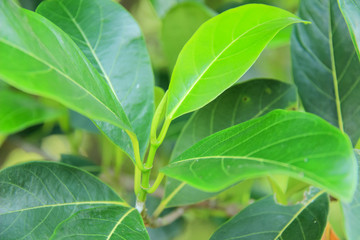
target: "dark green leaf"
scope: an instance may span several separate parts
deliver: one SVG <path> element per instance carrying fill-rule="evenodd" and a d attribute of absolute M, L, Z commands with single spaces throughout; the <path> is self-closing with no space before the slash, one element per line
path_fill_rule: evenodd
<path fill-rule="evenodd" d="M 277 204 L 274 200 L 274 196 L 267 197 L 252 204 L 246 208 L 237 215 L 220 227 L 211 238 L 211 240 L 241 239 L 252 240 L 276 240 L 280 239 L 285 240 L 320 240 L 326 225 L 329 208 L 329 200 L 326 193 L 312 189 L 303 202 L 293 206 L 285 206 Z"/>
<path fill-rule="evenodd" d="M 61 157 L 60 162 L 74 166 L 86 171 L 95 175 L 99 175 L 100 171 L 101 171 L 101 167 L 97 165 L 96 164 L 85 157 L 81 156 L 77 156 L 73 155 L 62 154 Z"/>
<path fill-rule="evenodd" d="M 349 28 L 349 30 L 355 46 L 356 46 L 357 52 L 360 58 L 360 27 L 359 29 L 360 23 L 360 2 L 356 0 L 339 0 L 340 10 L 341 10 Z"/>
<path fill-rule="evenodd" d="M 134 219 L 135 209 L 130 208 L 113 190 L 93 176 L 81 170 L 62 164 L 50 162 L 33 162 L 4 169 L 0 173 L 0 239 L 12 240 L 25 239 L 49 239 L 53 235 L 56 228 L 61 229 L 62 224 L 67 224 L 67 221 L 73 221 L 86 215 L 93 216 L 97 213 L 97 208 L 104 213 L 104 217 L 109 211 L 107 210 L 111 208 L 113 214 L 112 219 L 116 218 L 118 225 L 116 226 L 110 221 L 95 225 L 84 225 L 82 229 L 88 233 L 96 231 L 100 226 L 104 229 L 112 229 L 116 232 L 127 227 L 132 229 L 148 239 L 144 231 L 144 227 L 139 215 Z M 68 232 L 72 232 L 73 239 L 90 239 L 81 237 L 82 232 L 77 228 L 68 228 Z M 111 234 L 109 230 L 105 237 L 96 239 L 107 239 Z M 126 213 L 131 214 L 130 218 L 125 217 Z M 85 213 L 80 211 L 86 209 Z"/>
<path fill-rule="evenodd" d="M 45 1 L 37 8 L 37 12 L 49 19 L 58 26 L 72 38 L 92 64 L 106 80 L 114 94 L 117 98 L 126 113 L 131 125 L 139 140 L 141 156 L 143 155 L 146 149 L 150 133 L 150 125 L 154 110 L 154 92 L 153 88 L 154 84 L 150 61 L 142 34 L 139 27 L 136 22 L 132 17 L 121 5 L 110 0 L 58 0 L 54 1 Z M 96 122 L 101 129 L 109 138 L 123 149 L 128 155 L 133 156 L 133 151 L 131 146 L 129 137 L 126 132 L 108 123 L 100 122 Z"/>
<path fill-rule="evenodd" d="M 344 214 L 345 224 L 345 228 L 346 234 L 349 240 L 359 240 L 360 238 L 360 228 L 359 230 L 360 222 L 360 183 L 358 182 L 356 191 L 353 199 L 351 203 L 342 203 L 342 206 Z M 358 160 L 358 165 L 359 167 L 360 159 L 360 154 L 359 150 L 355 150 L 356 156 Z"/>
<path fill-rule="evenodd" d="M 260 116 L 278 108 L 288 109 L 292 108 L 296 109 L 298 104 L 296 89 L 293 85 L 283 83 L 279 81 L 266 79 L 258 79 L 239 84 L 227 90 L 215 100 L 203 108 L 194 113 L 183 129 L 174 148 L 172 155 L 172 160 L 190 147 L 202 139 L 216 132 L 240 123 Z M 174 206 L 194 203 L 211 197 L 219 193 L 214 193 L 204 192 L 189 185 L 183 182 L 168 178 L 165 190 L 164 201 L 168 202 L 167 206 Z"/>
<path fill-rule="evenodd" d="M 215 12 L 212 11 L 205 6 L 197 3 L 191 2 L 184 2 L 186 3 L 179 4 L 174 7 L 167 13 L 162 22 L 162 40 L 165 54 L 166 54 L 169 64 L 169 70 L 172 70 L 176 62 L 178 56 L 181 50 L 185 44 L 199 27 L 203 23 L 215 15 Z"/>
<path fill-rule="evenodd" d="M 302 0 L 300 5 L 299 12 L 300 17 L 311 21 L 312 25 L 295 26 L 292 39 L 292 57 L 294 80 L 298 87 L 300 96 L 302 100 L 305 110 L 316 114 L 348 133 L 354 145 L 355 145 L 360 136 L 360 130 L 359 126 L 360 122 L 360 64 L 346 24 L 340 11 L 336 0 L 313 1 L 314 0 Z"/>
<path fill-rule="evenodd" d="M 229 128 L 203 139 L 178 157 L 162 170 L 167 175 L 186 182 L 191 185 L 207 191 L 217 191 L 225 188 L 243 179 L 253 177 L 272 174 L 285 174 L 325 189 L 335 196 L 350 201 L 355 191 L 357 176 L 356 162 L 349 139 L 337 129 L 313 114 L 280 110 L 276 110 L 264 116 Z"/>
<path fill-rule="evenodd" d="M 132 208 L 109 206 L 104 206 L 83 210 L 78 212 L 59 225 L 56 229 L 51 239 L 54 240 L 58 239 L 81 240 L 95 239 L 98 240 L 120 239 L 133 240 L 148 240 L 150 239 L 140 216 L 136 209 Z"/>
<path fill-rule="evenodd" d="M 68 36 L 46 19 L 35 13 L 20 8 L 11 0 L 1 0 L 0 5 L 0 78 L 10 84 L 26 92 L 39 95 L 53 99 L 91 118 L 103 121 L 107 121 L 122 128 L 132 131 L 130 124 L 121 106 L 104 79 L 101 76 L 92 66 L 80 50 Z"/>
<path fill-rule="evenodd" d="M 265 5 L 257 4 L 250 4 L 229 10 L 211 19 L 202 25 L 187 43 L 181 51 L 172 75 L 168 93 L 167 110 L 167 119 L 173 119 L 184 114 L 195 110 L 203 106 L 215 98 L 239 79 L 251 66 L 256 60 L 264 48 L 277 33 L 284 28 L 294 23 L 304 22 L 294 15 L 281 9 Z"/>
<path fill-rule="evenodd" d="M 60 109 L 58 109 L 48 106 L 34 98 L 28 95 L 17 92 L 7 88 L 0 89 L 0 134 L 10 134 L 24 129 L 31 126 L 55 119 L 65 112 Z"/>

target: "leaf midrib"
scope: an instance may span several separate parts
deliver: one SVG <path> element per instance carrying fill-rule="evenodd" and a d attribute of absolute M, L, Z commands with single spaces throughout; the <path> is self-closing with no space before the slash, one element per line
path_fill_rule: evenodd
<path fill-rule="evenodd" d="M 329 3 L 329 25 L 330 25 L 328 29 L 329 39 L 329 44 L 331 61 L 333 81 L 335 98 L 336 108 L 338 118 L 338 122 L 339 128 L 343 134 L 344 132 L 344 126 L 342 117 L 341 104 L 339 93 L 338 78 L 337 80 L 336 66 L 335 61 L 333 39 L 331 19 L 331 3 Z"/>
<path fill-rule="evenodd" d="M 109 234 L 106 240 L 110 240 L 110 239 L 114 233 L 115 233 L 116 229 L 129 214 L 135 210 L 137 209 L 133 208 L 131 209 L 129 209 L 119 220 L 113 228 Z"/>
<path fill-rule="evenodd" d="M 311 198 L 307 200 L 306 204 L 303 205 L 290 220 L 281 230 L 278 234 L 274 239 L 275 240 L 277 240 L 285 231 L 297 218 L 306 208 L 314 202 L 314 200 L 324 193 L 326 192 L 323 190 L 321 191 L 320 191 Z"/>
<path fill-rule="evenodd" d="M 45 208 L 52 207 L 59 207 L 77 205 L 99 205 L 97 204 L 104 205 L 116 205 L 120 206 L 129 207 L 127 203 L 118 201 L 84 201 L 80 202 L 74 202 L 66 203 L 50 204 L 32 207 L 21 209 L 11 211 L 3 213 L 0 213 L 0 216 L 14 213 L 28 211 Z"/>
<path fill-rule="evenodd" d="M 111 90 L 119 103 L 121 103 L 120 102 L 109 77 L 104 69 L 104 68 L 97 55 L 94 49 L 91 45 L 88 38 L 87 37 L 81 26 L 78 24 L 74 17 L 63 4 L 60 0 L 59 2 L 58 2 L 62 9 L 64 10 L 80 33 L 85 41 L 95 60 L 100 68 L 101 71 Z M 81 6 L 82 5 L 80 5 L 79 10 Z"/>
<path fill-rule="evenodd" d="M 190 93 L 195 86 L 202 77 L 210 68 L 223 53 L 228 49 L 237 41 L 242 37 L 251 31 L 259 27 L 282 19 L 287 19 L 285 18 L 277 18 L 257 25 L 249 29 L 233 40 L 216 56 L 215 57 L 203 71 L 194 82 L 189 89 L 185 94 L 180 100 L 169 115 L 169 118 L 172 119 L 174 115 L 182 103 Z M 291 17 L 286 17 L 289 18 Z"/>

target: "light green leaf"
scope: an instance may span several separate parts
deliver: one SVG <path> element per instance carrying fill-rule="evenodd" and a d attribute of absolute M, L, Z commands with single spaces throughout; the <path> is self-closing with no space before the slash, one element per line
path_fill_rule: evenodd
<path fill-rule="evenodd" d="M 249 4 L 237 8 L 231 9 L 211 19 L 202 25 L 187 43 L 181 51 L 173 72 L 168 92 L 167 115 L 167 119 L 173 119 L 184 114 L 195 110 L 203 106 L 215 98 L 239 79 L 251 66 L 256 60 L 264 48 L 277 33 L 284 28 L 294 23 L 304 22 L 294 15 L 281 9 L 270 6 L 258 4 Z"/>
<path fill-rule="evenodd" d="M 240 239 L 253 240 L 276 240 L 280 239 L 285 240 L 320 240 L 326 225 L 329 208 L 329 199 L 326 193 L 317 191 L 316 189 L 311 189 L 303 202 L 293 206 L 286 206 L 277 204 L 274 200 L 274 196 L 269 196 L 250 205 L 234 217 L 219 228 L 210 239 L 213 240 Z"/>
<path fill-rule="evenodd" d="M 145 227 L 139 214 L 136 209 L 131 208 L 108 206 L 99 207 L 83 210 L 78 212 L 58 226 L 51 238 L 51 240 L 61 239 L 62 240 L 67 239 L 71 240 L 75 238 L 78 240 L 85 240 L 93 238 L 99 240 L 121 239 L 132 240 L 150 240 Z"/>
<path fill-rule="evenodd" d="M 8 88 L 4 88 L 0 90 L 0 134 L 11 134 L 25 129 L 28 127 L 45 122 L 53 120 L 57 118 L 62 114 L 64 114 L 63 110 L 48 106 L 34 98 L 28 95 L 18 92 L 16 92 Z"/>
<path fill-rule="evenodd" d="M 0 173 L 0 239 L 14 240 L 23 239 L 58 239 L 57 237 L 51 238 L 52 234 L 60 234 L 61 227 L 72 221 L 73 227 L 78 219 L 86 215 L 90 217 L 102 211 L 109 221 L 100 222 L 95 225 L 85 225 L 81 228 L 67 228 L 68 233 L 71 232 L 73 239 L 90 239 L 82 235 L 83 229 L 87 233 L 92 233 L 100 229 L 104 230 L 110 229 L 117 233 L 125 228 L 132 228 L 135 233 L 142 236 L 145 239 L 149 239 L 144 231 L 144 226 L 139 215 L 135 209 L 131 208 L 111 189 L 95 177 L 84 171 L 62 164 L 50 162 L 34 162 L 3 169 Z M 111 239 L 106 237 L 112 236 L 112 232 L 108 231 L 105 236 L 96 239 Z M 112 209 L 112 216 L 108 216 L 109 210 Z M 116 219 L 116 225 L 112 222 Z M 87 210 L 83 212 L 80 210 Z"/>
<path fill-rule="evenodd" d="M 199 27 L 203 23 L 212 17 L 216 15 L 216 13 L 212 11 L 205 6 L 201 4 L 193 2 L 186 2 L 177 5 L 174 7 L 167 13 L 162 21 L 162 41 L 165 54 L 168 60 L 169 68 L 170 72 L 171 72 L 176 62 L 178 56 L 181 50 L 185 44 Z"/>
<path fill-rule="evenodd" d="M 243 179 L 273 174 L 284 174 L 325 189 L 335 196 L 350 202 L 354 193 L 357 181 L 357 166 L 350 140 L 337 129 L 322 119 L 312 114 L 280 110 L 276 110 L 266 115 L 221 131 L 210 136 L 197 143 L 174 160 L 166 167 L 161 170 L 169 176 L 184 181 L 193 186 L 206 191 L 217 191 L 225 188 Z"/>
<path fill-rule="evenodd" d="M 349 29 L 353 42 L 356 47 L 359 58 L 360 56 L 360 2 L 355 0 L 338 0 L 339 2 L 340 9 L 345 19 Z"/>
<path fill-rule="evenodd" d="M 138 25 L 132 17 L 121 5 L 110 0 L 56 0 L 54 1 L 45 1 L 37 8 L 37 12 L 47 18 L 54 23 L 70 36 L 97 70 L 104 77 L 126 113 L 132 127 L 139 140 L 141 156 L 146 150 L 150 133 L 150 127 L 154 109 L 154 83 L 150 60 L 142 34 Z M 122 148 L 129 156 L 133 156 L 133 151 L 131 146 L 129 137 L 126 132 L 108 123 L 96 121 L 96 123 L 101 129 L 111 140 Z"/>
<path fill-rule="evenodd" d="M 345 231 L 348 238 L 346 239 L 353 240 L 359 240 L 360 238 L 360 230 L 358 226 L 360 226 L 360 186 L 359 182 L 358 182 L 356 191 L 353 199 L 351 203 L 342 203 L 342 207 L 344 215 L 345 223 Z M 360 161 L 360 152 L 359 150 L 355 150 L 355 154 L 358 160 L 358 165 Z"/>
<path fill-rule="evenodd" d="M 121 106 L 105 81 L 93 67 L 71 39 L 58 28 L 50 22 L 38 14 L 20 8 L 11 0 L 2 0 L 0 4 L 0 78 L 6 82 L 26 92 L 39 95 L 53 99 L 93 119 L 109 122 L 119 127 L 132 131 L 130 124 Z"/>
<path fill-rule="evenodd" d="M 227 90 L 215 100 L 203 108 L 194 113 L 184 127 L 175 145 L 171 158 L 174 159 L 187 149 L 202 139 L 216 132 L 248 120 L 261 116 L 275 109 L 281 108 L 286 109 L 296 109 L 298 104 L 297 94 L 295 86 L 274 80 L 266 79 L 256 79 L 236 85 Z M 204 192 L 189 185 L 183 182 L 168 178 L 165 189 L 164 201 L 168 201 L 167 206 L 174 206 L 195 203 L 207 199 L 219 193 L 214 193 Z"/>
<path fill-rule="evenodd" d="M 295 26 L 292 38 L 292 57 L 294 80 L 298 88 L 305 110 L 316 114 L 348 133 L 354 146 L 360 137 L 360 98 L 360 63 L 351 40 L 350 34 L 339 8 L 336 0 L 312 1 L 314 0 L 302 0 L 299 9 L 299 16 L 312 22 L 312 25 Z"/>

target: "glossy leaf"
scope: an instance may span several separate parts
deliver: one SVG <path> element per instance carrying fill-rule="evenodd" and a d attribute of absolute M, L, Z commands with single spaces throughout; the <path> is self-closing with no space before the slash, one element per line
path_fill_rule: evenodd
<path fill-rule="evenodd" d="M 154 83 L 150 60 L 140 28 L 132 17 L 121 5 L 110 0 L 57 0 L 55 1 L 45 1 L 37 8 L 37 12 L 50 20 L 58 26 L 71 37 L 96 69 L 104 77 L 126 113 L 132 127 L 138 138 L 140 145 L 140 151 L 143 156 L 146 149 L 150 133 L 150 126 L 154 110 Z M 96 123 L 109 138 L 123 149 L 131 156 L 133 155 L 129 137 L 126 132 L 108 123 L 96 121 Z"/>
<path fill-rule="evenodd" d="M 11 134 L 25 129 L 28 127 L 48 121 L 53 120 L 60 116 L 64 112 L 60 109 L 58 109 L 48 106 L 34 98 L 28 95 L 17 92 L 7 88 L 0 89 L 0 134 Z"/>
<path fill-rule="evenodd" d="M 0 239 L 14 240 L 21 239 L 57 239 L 63 227 L 70 223 L 74 226 L 76 222 L 80 221 L 79 218 L 93 217 L 102 212 L 104 217 L 107 216 L 107 221 L 98 222 L 96 225 L 85 225 L 80 228 L 67 228 L 67 233 L 72 233 L 72 239 L 90 239 L 82 236 L 82 229 L 87 233 L 93 233 L 94 231 L 112 229 L 114 232 L 108 231 L 101 239 L 108 239 L 112 236 L 113 232 L 117 233 L 125 229 L 132 228 L 137 235 L 141 235 L 144 239 L 148 239 L 144 230 L 144 226 L 139 215 L 135 209 L 129 207 L 113 190 L 93 176 L 81 170 L 62 164 L 50 162 L 33 162 L 4 169 L 0 173 Z M 111 215 L 107 215 L 110 210 L 111 208 Z M 55 234 L 56 237 L 50 238 Z M 83 212 L 80 210 L 87 210 Z"/>
<path fill-rule="evenodd" d="M 338 0 L 339 2 L 340 9 L 342 12 L 347 24 L 352 38 L 357 50 L 358 55 L 360 58 L 360 4 L 358 1 L 354 0 Z"/>
<path fill-rule="evenodd" d="M 227 90 L 215 100 L 203 108 L 195 112 L 184 127 L 177 141 L 172 154 L 172 159 L 174 159 L 187 149 L 202 139 L 216 132 L 240 123 L 263 115 L 275 109 L 281 108 L 286 109 L 296 109 L 298 104 L 296 88 L 292 85 L 284 83 L 279 81 L 266 79 L 257 79 L 236 85 Z M 168 202 L 167 206 L 176 206 L 199 202 L 218 194 L 214 193 L 204 192 L 185 183 L 174 179 L 168 178 L 165 189 L 164 201 Z"/>
<path fill-rule="evenodd" d="M 142 219 L 136 209 L 131 208 L 108 206 L 99 207 L 83 210 L 78 212 L 58 226 L 55 231 L 51 239 L 67 239 L 71 240 L 75 238 L 80 240 L 95 239 L 102 240 L 115 239 L 138 240 L 150 240 L 145 227 L 142 223 Z"/>
<path fill-rule="evenodd" d="M 360 234 L 360 229 L 357 227 L 360 226 L 360 186 L 359 182 L 358 182 L 356 191 L 353 199 L 351 203 L 342 203 L 342 207 L 344 215 L 345 223 L 345 231 L 347 236 L 349 240 L 359 240 Z M 358 160 L 358 165 L 360 161 L 360 154 L 359 150 L 355 150 L 356 156 Z"/>
<path fill-rule="evenodd" d="M 206 138 L 199 142 L 175 159 L 166 167 L 161 170 L 169 176 L 184 181 L 193 186 L 208 191 L 217 191 L 225 188 L 243 179 L 272 174 L 284 174 L 296 178 L 325 189 L 335 196 L 350 201 L 354 193 L 357 180 L 356 162 L 349 139 L 337 129 L 315 115 L 305 113 L 276 110 L 265 116 L 225 129 Z"/>
<path fill-rule="evenodd" d="M 277 204 L 274 199 L 274 196 L 269 196 L 250 205 L 234 217 L 219 228 L 210 239 L 213 240 L 239 239 L 254 240 L 275 240 L 279 239 L 286 240 L 320 240 L 327 223 L 327 217 L 329 209 L 329 200 L 327 194 L 313 189 L 306 197 L 305 201 L 293 206 L 286 206 Z"/>
<path fill-rule="evenodd" d="M 70 38 L 48 20 L 37 14 L 20 8 L 11 0 L 4 0 L 0 2 L 0 23 L 1 27 L 0 38 L 0 78 L 6 82 L 26 92 L 39 95 L 53 99 L 85 115 L 90 118 L 108 122 L 128 130 L 132 131 L 130 124 L 121 106 L 117 101 L 111 90 L 99 73 L 93 68 L 89 62 L 79 49 Z"/>
<path fill-rule="evenodd" d="M 179 137 L 172 153 L 172 159 L 176 158 L 180 154 L 202 139 L 214 133 L 235 125 L 261 116 L 275 109 L 281 109 L 296 110 L 298 106 L 297 92 L 295 86 L 275 80 L 265 79 L 254 79 L 234 86 L 227 90 L 215 100 L 203 108 L 195 112 L 184 127 Z"/>
<path fill-rule="evenodd" d="M 179 4 L 174 7 L 167 13 L 162 22 L 162 41 L 165 54 L 168 60 L 169 68 L 170 72 L 172 70 L 176 62 L 178 56 L 181 50 L 185 44 L 199 27 L 203 23 L 212 17 L 215 16 L 215 12 L 212 11 L 205 6 L 197 3 L 191 2 L 184 2 L 186 3 Z"/>
<path fill-rule="evenodd" d="M 173 119 L 184 114 L 195 110 L 203 106 L 215 98 L 239 79 L 251 66 L 256 60 L 264 48 L 277 33 L 284 28 L 294 23 L 303 22 L 299 18 L 292 14 L 283 10 L 270 6 L 258 4 L 249 4 L 237 8 L 231 9 L 211 19 L 202 25 L 187 43 L 181 51 L 173 72 L 168 92 L 167 113 L 167 118 Z"/>
<path fill-rule="evenodd" d="M 339 8 L 336 0 L 315 1 L 311 0 L 302 0 L 299 9 L 299 16 L 313 23 L 309 25 L 295 26 L 292 39 L 292 57 L 294 80 L 298 88 L 305 110 L 316 114 L 348 133 L 354 145 L 355 145 L 360 136 L 360 97 L 360 63 L 358 58 L 347 27 Z"/>

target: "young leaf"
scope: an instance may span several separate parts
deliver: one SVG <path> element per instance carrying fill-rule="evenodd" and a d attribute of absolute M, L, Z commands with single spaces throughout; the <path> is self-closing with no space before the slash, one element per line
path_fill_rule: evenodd
<path fill-rule="evenodd" d="M 219 228 L 210 239 L 213 240 L 240 239 L 255 240 L 267 240 L 271 239 L 276 240 L 280 239 L 285 240 L 320 240 L 327 223 L 327 217 L 329 209 L 329 200 L 327 194 L 313 189 L 308 195 L 304 201 L 294 206 L 285 206 L 277 204 L 274 200 L 274 196 L 269 196 L 250 205 L 234 217 Z"/>
<path fill-rule="evenodd" d="M 74 221 L 86 215 L 89 217 L 94 216 L 99 212 L 103 211 L 105 216 L 111 208 L 113 215 L 108 217 L 108 221 L 104 221 L 95 225 L 84 225 L 82 230 L 90 233 L 95 231 L 109 229 L 113 230 L 106 233 L 103 239 L 110 239 L 113 233 L 117 233 L 125 228 L 131 228 L 145 239 L 149 239 L 144 231 L 144 226 L 139 216 L 133 217 L 138 212 L 134 209 L 129 207 L 113 190 L 93 176 L 81 170 L 62 164 L 50 162 L 33 162 L 4 169 L 0 173 L 0 239 L 14 240 L 27 238 L 32 239 L 48 239 L 64 225 L 69 221 Z M 73 239 L 82 239 L 82 233 L 79 228 L 70 228 Z M 112 221 L 116 218 L 116 224 Z M 86 209 L 85 213 L 80 211 Z"/>
<path fill-rule="evenodd" d="M 359 29 L 360 23 L 360 4 L 358 1 L 354 0 L 338 0 L 339 2 L 340 9 L 345 19 L 349 29 L 352 39 L 357 50 L 358 55 L 360 58 L 360 27 Z"/>
<path fill-rule="evenodd" d="M 208 191 L 217 191 L 225 188 L 243 179 L 270 174 L 285 174 L 325 189 L 335 196 L 350 201 L 354 193 L 357 180 L 357 173 L 356 162 L 349 139 L 337 129 L 313 114 L 276 110 L 260 118 L 254 119 L 216 133 L 202 140 L 183 153 L 162 170 L 167 175 L 186 182 L 195 187 Z"/>
<path fill-rule="evenodd" d="M 342 203 L 343 212 L 344 214 L 345 224 L 345 228 L 346 234 L 348 238 L 346 239 L 359 239 L 360 233 L 360 229 L 357 227 L 360 226 L 360 186 L 359 182 L 358 182 L 356 191 L 353 199 L 351 203 Z M 355 154 L 357 158 L 359 165 L 360 159 L 360 155 L 359 150 L 355 150 Z"/>
<path fill-rule="evenodd" d="M 172 119 L 184 114 L 195 110 L 203 106 L 215 98 L 234 83 L 251 67 L 267 44 L 280 30 L 294 23 L 304 22 L 294 15 L 278 8 L 259 4 L 249 4 L 237 8 L 231 9 L 211 19 L 202 25 L 187 43 L 181 51 L 173 72 L 168 92 L 167 113 L 167 118 Z"/>
<path fill-rule="evenodd" d="M 202 139 L 216 132 L 240 123 L 263 115 L 275 109 L 284 109 L 297 108 L 298 103 L 296 87 L 279 81 L 267 79 L 257 79 L 236 85 L 227 90 L 215 100 L 203 108 L 194 113 L 184 127 L 175 145 L 171 158 L 174 159 L 187 149 Z M 214 193 L 204 192 L 189 185 L 183 182 L 168 178 L 165 189 L 164 201 L 168 202 L 167 206 L 176 206 L 199 202 L 218 194 L 218 192 Z"/>
<path fill-rule="evenodd" d="M 353 144 L 355 145 L 360 136 L 360 128 L 358 127 L 360 123 L 360 97 L 360 63 L 350 37 L 346 24 L 340 11 L 336 0 L 315 1 L 309 0 L 302 0 L 300 5 L 299 12 L 300 17 L 311 21 L 312 25 L 295 26 L 292 38 L 292 57 L 294 80 L 298 88 L 305 110 L 317 114 L 342 130 L 349 134 Z"/>
<path fill-rule="evenodd" d="M 0 134 L 11 134 L 24 129 L 31 126 L 55 119 L 65 112 L 60 109 L 53 108 L 42 103 L 30 96 L 19 92 L 16 92 L 8 88 L 0 89 Z"/>
<path fill-rule="evenodd" d="M 179 4 L 172 8 L 166 15 L 162 21 L 162 41 L 165 53 L 169 63 L 169 69 L 171 72 L 175 64 L 178 56 L 181 50 L 185 44 L 190 38 L 200 25 L 212 17 L 215 16 L 215 12 L 212 11 L 205 6 L 204 5 L 192 2 L 184 2 L 186 3 Z"/>
<path fill-rule="evenodd" d="M 72 38 L 92 64 L 105 79 L 126 113 L 131 125 L 139 140 L 141 154 L 143 155 L 146 149 L 150 133 L 150 127 L 154 109 L 154 83 L 150 60 L 140 28 L 132 17 L 121 5 L 110 0 L 58 0 L 54 1 L 43 1 L 36 11 L 51 21 L 59 27 Z M 131 156 L 133 151 L 130 142 L 129 136 L 123 131 L 117 127 L 108 123 L 102 122 L 96 122 L 101 129 L 109 138 L 123 149 Z"/>
<path fill-rule="evenodd" d="M 0 1 L 0 23 L 1 27 L 0 36 L 0 78 L 6 82 L 26 92 L 39 95 L 53 99 L 93 119 L 110 122 L 119 127 L 132 131 L 130 124 L 121 106 L 116 99 L 109 87 L 101 76 L 91 65 L 71 39 L 53 24 L 38 14 L 20 8 L 11 0 Z"/>

